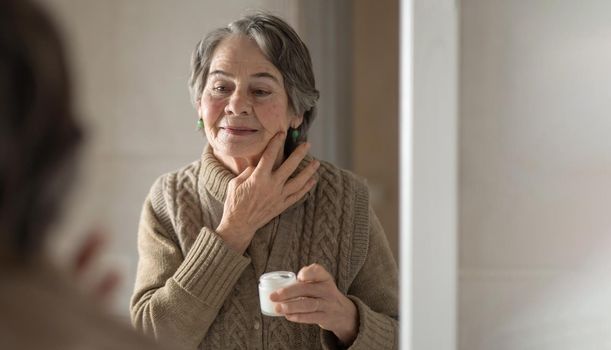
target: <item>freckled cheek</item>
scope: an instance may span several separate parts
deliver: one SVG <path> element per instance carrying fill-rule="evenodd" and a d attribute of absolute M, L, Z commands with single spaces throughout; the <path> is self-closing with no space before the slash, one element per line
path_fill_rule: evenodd
<path fill-rule="evenodd" d="M 274 133 L 280 131 L 284 131 L 288 129 L 288 111 L 287 107 L 280 104 L 275 104 L 262 107 L 260 107 L 257 111 L 260 121 L 269 132 Z"/>
<path fill-rule="evenodd" d="M 202 116 L 205 123 L 211 126 L 216 124 L 217 120 L 221 117 L 224 112 L 224 110 L 226 103 L 222 100 L 204 99 L 202 103 Z"/>

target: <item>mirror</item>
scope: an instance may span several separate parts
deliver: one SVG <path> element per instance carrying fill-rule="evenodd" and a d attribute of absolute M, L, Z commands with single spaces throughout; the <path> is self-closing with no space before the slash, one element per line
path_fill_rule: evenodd
<path fill-rule="evenodd" d="M 132 1 L 128 2 L 105 2 L 62 0 L 46 0 L 45 4 L 58 19 L 63 29 L 73 65 L 78 104 L 88 131 L 88 143 L 83 158 L 81 181 L 74 193 L 70 213 L 58 231 L 62 238 L 55 243 L 54 250 L 61 259 L 92 221 L 100 223 L 109 234 L 109 246 L 99 265 L 120 269 L 124 281 L 112 301 L 113 312 L 127 320 L 138 258 L 136 244 L 138 222 L 144 200 L 152 184 L 160 175 L 187 165 L 200 157 L 206 141 L 195 129 L 197 114 L 190 102 L 187 86 L 190 56 L 196 42 L 210 30 L 225 25 L 251 10 L 266 9 L 281 16 L 294 26 L 308 46 L 313 60 L 317 86 L 321 93 L 318 115 L 309 134 L 313 155 L 350 170 L 368 180 L 372 204 L 386 232 L 395 260 L 398 255 L 397 217 L 398 159 L 397 131 L 398 117 L 398 1 L 386 2 L 382 5 L 367 2 L 335 1 L 226 1 L 220 2 L 182 1 L 179 6 L 169 2 Z"/>

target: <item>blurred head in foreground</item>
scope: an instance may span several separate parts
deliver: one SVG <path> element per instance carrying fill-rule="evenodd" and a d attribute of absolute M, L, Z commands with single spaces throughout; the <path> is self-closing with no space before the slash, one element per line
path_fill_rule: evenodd
<path fill-rule="evenodd" d="M 63 197 L 74 172 L 74 154 L 81 139 L 81 132 L 72 110 L 68 73 L 60 38 L 54 26 L 44 12 L 35 4 L 26 0 L 0 0 L 0 281 L 0 347 L 10 349 L 155 349 L 155 344 L 140 337 L 131 330 L 97 308 L 93 301 L 78 293 L 66 274 L 60 272 L 49 264 L 43 253 L 43 244 L 50 229 L 49 225 L 57 215 Z"/>
<path fill-rule="evenodd" d="M 72 158 L 81 138 L 81 130 L 74 117 L 71 101 L 69 78 L 60 38 L 55 28 L 43 11 L 29 1 L 3 0 L 0 4 L 0 256 L 10 260 L 26 262 L 39 254 L 51 221 L 56 217 L 60 200 L 70 180 Z"/>

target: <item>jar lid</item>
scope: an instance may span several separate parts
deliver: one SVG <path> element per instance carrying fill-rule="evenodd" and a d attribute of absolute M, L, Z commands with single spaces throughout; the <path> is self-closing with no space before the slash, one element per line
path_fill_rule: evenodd
<path fill-rule="evenodd" d="M 276 272 L 271 272 L 263 274 L 260 278 L 259 281 L 261 287 L 280 287 L 291 283 L 296 281 L 296 276 L 293 272 L 287 271 L 274 271 Z"/>

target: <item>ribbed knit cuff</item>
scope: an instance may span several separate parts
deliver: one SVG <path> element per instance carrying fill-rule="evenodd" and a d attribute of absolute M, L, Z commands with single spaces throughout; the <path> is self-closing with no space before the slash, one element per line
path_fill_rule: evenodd
<path fill-rule="evenodd" d="M 398 349 L 398 336 L 396 327 L 391 319 L 387 316 L 373 311 L 358 298 L 354 296 L 348 295 L 348 298 L 354 302 L 357 308 L 359 316 L 359 328 L 357 337 L 347 349 L 351 350 L 385 350 Z M 340 342 L 333 332 L 321 329 L 320 337 L 323 350 L 327 350 L 346 349 Z"/>
<path fill-rule="evenodd" d="M 203 228 L 197 238 L 182 264 L 174 274 L 174 278 L 180 286 L 209 306 L 220 307 L 230 292 L 244 270 L 250 262 L 250 258 L 241 255 L 225 245 L 222 239 L 213 231 L 207 228 Z"/>
<path fill-rule="evenodd" d="M 398 348 L 397 342 L 398 338 L 396 322 L 386 315 L 378 313 L 372 310 L 358 298 L 354 296 L 348 295 L 348 297 L 354 302 L 357 307 L 359 316 L 359 328 L 357 337 L 349 348 L 352 350 L 368 349 L 385 350 Z"/>
<path fill-rule="evenodd" d="M 341 345 L 338 338 L 337 338 L 333 332 L 326 330 L 325 330 L 321 328 L 320 330 L 321 344 L 323 350 L 331 350 L 346 349 L 346 347 Z"/>

